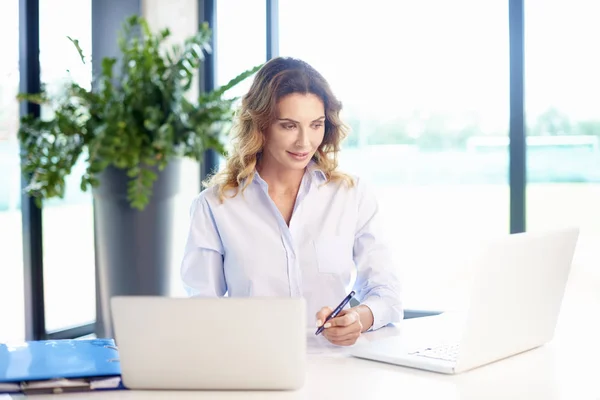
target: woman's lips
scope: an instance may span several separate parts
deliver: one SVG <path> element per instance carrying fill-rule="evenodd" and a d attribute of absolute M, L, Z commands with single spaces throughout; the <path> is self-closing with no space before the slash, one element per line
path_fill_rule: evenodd
<path fill-rule="evenodd" d="M 306 159 L 310 153 L 308 152 L 292 152 L 288 151 L 288 154 L 293 158 L 300 161 Z"/>

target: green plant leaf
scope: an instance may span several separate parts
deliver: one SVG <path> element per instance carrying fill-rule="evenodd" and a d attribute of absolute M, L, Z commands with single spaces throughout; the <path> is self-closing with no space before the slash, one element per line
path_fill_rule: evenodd
<path fill-rule="evenodd" d="M 86 169 L 80 181 L 80 189 L 84 191 L 99 185 L 98 175 L 109 166 L 123 169 L 130 180 L 127 189 L 127 198 L 133 208 L 143 210 L 151 199 L 153 186 L 160 171 L 176 157 L 186 156 L 200 161 L 205 150 L 213 149 L 224 155 L 225 147 L 222 139 L 231 122 L 236 98 L 225 98 L 226 92 L 254 74 L 260 65 L 243 72 L 225 85 L 210 92 L 201 94 L 193 102 L 189 98 L 189 92 L 200 67 L 211 50 L 212 33 L 207 23 L 200 24 L 197 32 L 179 43 L 167 44 L 166 40 L 171 37 L 171 31 L 167 28 L 154 32 L 144 18 L 134 15 L 124 21 L 117 40 L 120 51 L 118 57 L 106 57 L 101 60 L 101 68 L 93 79 L 91 91 L 71 81 L 60 95 L 50 95 L 43 86 L 41 93 L 19 93 L 17 100 L 46 105 L 52 110 L 52 115 L 44 119 L 28 115 L 22 116 L 18 136 L 23 153 L 22 168 L 28 180 L 25 191 L 41 206 L 46 199 L 65 196 L 66 177 L 70 175 L 76 162 L 85 154 Z M 80 43 L 76 38 L 68 36 L 78 53 L 82 62 L 86 62 Z"/>
<path fill-rule="evenodd" d="M 84 56 L 82 48 L 80 47 L 79 40 L 71 38 L 70 36 L 67 36 L 68 40 L 70 40 L 76 49 L 78 53 L 83 64 L 85 64 L 85 56 Z"/>

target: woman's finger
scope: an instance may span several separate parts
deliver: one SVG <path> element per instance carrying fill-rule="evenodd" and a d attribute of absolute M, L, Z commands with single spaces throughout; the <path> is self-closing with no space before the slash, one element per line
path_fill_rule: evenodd
<path fill-rule="evenodd" d="M 326 338 L 330 341 L 341 341 L 353 338 L 359 337 L 361 333 L 361 330 L 358 326 L 357 328 L 351 327 L 346 328 L 330 328 L 329 330 L 325 330 L 324 334 Z M 337 329 L 345 329 L 345 332 L 337 331 Z M 331 331 L 332 329 L 336 329 L 336 330 Z"/>
<path fill-rule="evenodd" d="M 358 338 L 359 337 L 351 337 L 353 338 L 348 338 L 343 340 L 339 340 L 332 342 L 334 345 L 343 346 L 349 346 L 355 344 Z"/>
<path fill-rule="evenodd" d="M 352 310 L 339 315 L 336 317 L 330 320 L 325 324 L 325 328 L 336 327 L 342 327 L 349 326 L 360 320 L 360 318 L 357 312 Z"/>
<path fill-rule="evenodd" d="M 335 338 L 339 338 L 354 334 L 360 333 L 361 329 L 359 322 L 352 325 L 345 327 L 337 327 L 325 329 L 324 334 L 328 337 Z"/>
<path fill-rule="evenodd" d="M 316 317 L 316 326 L 319 327 L 321 326 L 327 317 L 331 314 L 333 310 L 329 307 L 323 307 L 317 312 Z"/>

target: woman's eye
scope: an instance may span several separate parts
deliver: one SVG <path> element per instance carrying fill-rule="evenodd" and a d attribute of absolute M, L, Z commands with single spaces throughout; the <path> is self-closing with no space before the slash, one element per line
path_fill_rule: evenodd
<path fill-rule="evenodd" d="M 283 125 L 284 129 L 291 130 L 295 128 L 295 125 L 291 124 L 287 124 L 289 125 Z"/>
<path fill-rule="evenodd" d="M 313 125 L 313 127 L 314 129 L 318 129 L 322 127 L 324 125 L 321 123 L 320 123 Z"/>

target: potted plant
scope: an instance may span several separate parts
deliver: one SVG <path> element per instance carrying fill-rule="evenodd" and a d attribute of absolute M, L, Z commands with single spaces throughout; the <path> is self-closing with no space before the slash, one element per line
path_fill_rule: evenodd
<path fill-rule="evenodd" d="M 210 149 L 222 154 L 226 151 L 220 137 L 233 117 L 235 97 L 226 98 L 226 92 L 256 72 L 257 66 L 240 74 L 225 85 L 213 91 L 200 94 L 197 100 L 188 99 L 194 76 L 210 49 L 211 29 L 203 23 L 197 33 L 180 44 L 165 46 L 165 40 L 171 35 L 168 29 L 154 33 L 143 18 L 133 15 L 125 21 L 119 39 L 119 58 L 103 57 L 99 74 L 93 78 L 91 91 L 71 81 L 60 95 L 50 96 L 44 91 L 35 94 L 21 93 L 17 99 L 49 106 L 53 112 L 49 119 L 26 115 L 22 118 L 18 136 L 23 150 L 22 169 L 29 180 L 25 190 L 41 206 L 43 200 L 64 196 L 66 178 L 80 158 L 85 157 L 85 172 L 81 178 L 80 186 L 83 191 L 92 189 L 94 201 L 98 309 L 96 333 L 100 336 L 112 336 L 108 299 L 115 295 L 166 295 L 169 287 L 170 232 L 173 215 L 173 198 L 176 193 L 180 159 L 187 157 L 200 161 L 204 152 Z M 77 40 L 70 38 L 83 61 L 87 62 Z"/>

